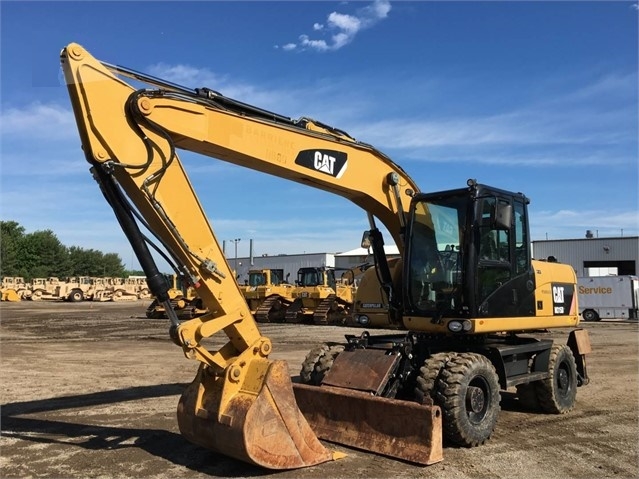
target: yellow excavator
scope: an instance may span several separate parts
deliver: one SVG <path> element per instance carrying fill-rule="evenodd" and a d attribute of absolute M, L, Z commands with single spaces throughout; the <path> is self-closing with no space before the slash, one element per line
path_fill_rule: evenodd
<path fill-rule="evenodd" d="M 61 51 L 61 61 L 86 161 L 143 267 L 151 292 L 165 307 L 171 324 L 169 334 L 187 357 L 200 363 L 196 377 L 180 398 L 177 415 L 180 431 L 188 440 L 240 460 L 274 469 L 291 469 L 319 464 L 336 458 L 319 439 L 342 444 L 424 465 L 441 461 L 443 441 L 469 447 L 488 441 L 497 422 L 501 390 L 516 388 L 521 403 L 549 413 L 564 413 L 574 408 L 577 387 L 588 383 L 585 358 L 590 349 L 587 331 L 579 328 L 575 273 L 568 265 L 531 259 L 526 196 L 468 181 L 464 188 L 424 194 L 402 168 L 378 150 L 340 130 L 308 118 L 292 119 L 230 98 L 208 88 L 189 88 L 98 60 L 74 42 Z M 301 368 L 301 382 L 293 384 L 285 361 L 268 359 L 274 346 L 260 332 L 177 155 L 180 148 L 343 196 L 366 211 L 370 227 L 364 234 L 361 245 L 373 251 L 374 263 L 362 276 L 354 303 L 356 321 L 367 329 L 339 344 L 321 343 L 308 354 Z M 167 284 L 156 265 L 150 246 L 163 253 L 180 275 L 189 280 L 209 313 L 181 323 L 171 305 Z M 534 332 L 551 328 L 571 328 L 566 345 L 535 337 Z M 387 260 L 377 220 L 385 226 L 400 251 L 400 259 Z M 223 332 L 229 341 L 217 350 L 208 349 L 206 339 Z M 378 327 L 396 329 L 395 333 L 368 331 Z M 142 233 L 142 225 L 155 239 Z"/>

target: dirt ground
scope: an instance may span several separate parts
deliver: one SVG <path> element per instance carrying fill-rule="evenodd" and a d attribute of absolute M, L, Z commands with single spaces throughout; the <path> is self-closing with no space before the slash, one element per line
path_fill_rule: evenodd
<path fill-rule="evenodd" d="M 348 453 L 344 459 L 300 470 L 277 472 L 266 471 L 192 445 L 179 434 L 175 413 L 181 390 L 194 376 L 198 363 L 186 359 L 168 337 L 168 320 L 149 320 L 143 315 L 148 302 L 122 303 L 50 303 L 46 302 L 0 303 L 1 413 L 0 478 L 21 477 L 107 478 L 116 477 L 163 478 L 243 477 L 322 478 L 378 477 L 477 478 L 639 478 L 638 452 L 639 448 L 638 323 L 608 321 L 581 324 L 590 331 L 593 352 L 587 360 L 591 384 L 578 390 L 576 409 L 565 416 L 524 413 L 511 392 L 502 393 L 502 410 L 494 436 L 486 445 L 472 449 L 444 447 L 444 462 L 423 467 L 327 443 L 328 448 Z M 263 334 L 271 338 L 275 349 L 271 357 L 288 361 L 292 375 L 296 375 L 307 352 L 322 340 L 342 340 L 345 332 L 362 332 L 338 327 L 270 324 L 261 326 Z M 569 331 L 560 330 L 542 335 L 564 342 Z"/>

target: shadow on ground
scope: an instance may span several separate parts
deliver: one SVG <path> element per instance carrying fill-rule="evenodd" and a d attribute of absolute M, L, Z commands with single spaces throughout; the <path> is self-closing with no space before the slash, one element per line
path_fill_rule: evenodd
<path fill-rule="evenodd" d="M 57 444 L 94 450 L 111 450 L 129 448 L 136 448 L 175 464 L 209 475 L 222 477 L 257 476 L 267 474 L 265 470 L 213 452 L 190 443 L 179 434 L 167 430 L 129 427 L 118 427 L 77 422 L 68 422 L 69 416 L 61 416 L 62 411 L 78 408 L 87 408 L 123 402 L 180 395 L 187 384 L 175 383 L 147 386 L 142 386 L 78 395 L 4 404 L 0 406 L 1 425 L 0 433 L 3 437 L 44 444 Z M 82 414 L 72 417 L 82 419 Z"/>

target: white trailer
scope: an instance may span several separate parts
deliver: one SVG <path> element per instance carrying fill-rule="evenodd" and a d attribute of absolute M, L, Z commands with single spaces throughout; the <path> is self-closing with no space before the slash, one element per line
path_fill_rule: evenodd
<path fill-rule="evenodd" d="M 598 321 L 605 318 L 638 320 L 639 294 L 639 276 L 604 276 L 602 277 L 578 277 L 578 302 L 580 314 L 585 321 Z"/>

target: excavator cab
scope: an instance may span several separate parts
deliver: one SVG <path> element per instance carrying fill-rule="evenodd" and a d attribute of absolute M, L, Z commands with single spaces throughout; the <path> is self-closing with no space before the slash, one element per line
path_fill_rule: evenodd
<path fill-rule="evenodd" d="M 532 317 L 536 316 L 535 299 L 535 277 L 530 257 L 527 212 L 528 199 L 522 193 L 514 193 L 479 184 L 469 179 L 469 188 L 417 195 L 412 200 L 407 243 L 407 264 L 404 283 L 411 286 L 405 289 L 404 315 L 428 318 L 444 318 L 461 321 L 467 328 L 472 326 L 472 322 L 462 322 L 476 318 L 516 317 Z"/>

